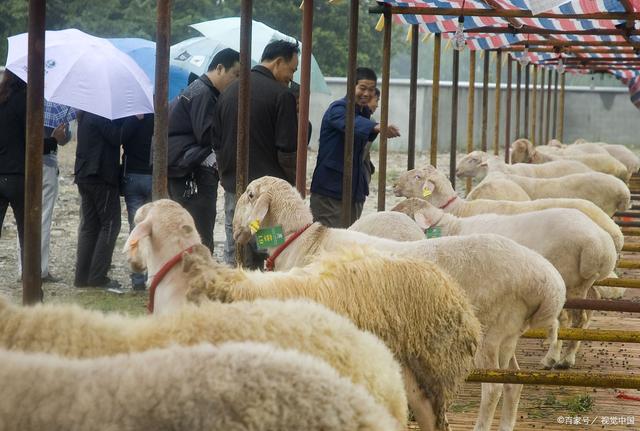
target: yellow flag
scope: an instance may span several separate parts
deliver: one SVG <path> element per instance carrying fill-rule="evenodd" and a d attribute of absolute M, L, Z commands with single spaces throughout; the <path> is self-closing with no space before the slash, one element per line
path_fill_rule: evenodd
<path fill-rule="evenodd" d="M 410 27 L 409 26 L 406 38 L 407 43 L 412 41 L 412 28 Z"/>
<path fill-rule="evenodd" d="M 375 30 L 379 32 L 383 30 L 384 28 L 384 16 L 382 15 L 380 15 L 379 19 L 375 27 Z"/>
<path fill-rule="evenodd" d="M 426 33 L 422 40 L 423 43 L 426 43 L 430 41 L 432 34 L 433 33 Z"/>

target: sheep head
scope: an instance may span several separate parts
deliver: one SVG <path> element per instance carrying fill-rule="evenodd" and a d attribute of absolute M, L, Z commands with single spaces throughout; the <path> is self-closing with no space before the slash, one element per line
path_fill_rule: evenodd
<path fill-rule="evenodd" d="M 248 243 L 251 237 L 258 229 L 280 225 L 286 233 L 312 222 L 311 212 L 296 189 L 285 180 L 275 177 L 265 176 L 252 181 L 237 202 L 233 222 L 234 241 L 241 245 Z"/>
<path fill-rule="evenodd" d="M 456 176 L 460 178 L 475 177 L 481 174 L 486 175 L 488 163 L 488 156 L 486 152 L 480 151 L 472 151 L 459 161 L 456 171 Z"/>
<path fill-rule="evenodd" d="M 144 205 L 138 209 L 134 218 L 136 226 L 130 234 L 124 246 L 123 251 L 126 255 L 131 269 L 136 272 L 144 272 L 149 266 L 151 261 L 163 262 L 191 245 L 197 244 L 201 242 L 192 217 L 185 209 L 176 202 L 166 199 L 162 199 Z"/>
<path fill-rule="evenodd" d="M 416 221 L 416 222 L 421 229 L 425 230 L 438 223 L 442 219 L 444 212 L 430 203 L 422 199 L 413 198 L 409 198 L 395 206 L 391 211 L 397 211 L 406 214 Z"/>
<path fill-rule="evenodd" d="M 402 173 L 394 184 L 394 192 L 396 196 L 404 196 L 408 198 L 419 198 L 424 199 L 439 207 L 445 205 L 448 200 L 455 196 L 455 192 L 448 178 L 441 172 L 432 166 L 427 166 Z"/>
<path fill-rule="evenodd" d="M 576 139 L 573 143 L 573 145 L 586 143 L 589 142 L 585 139 L 583 138 L 580 138 Z"/>
<path fill-rule="evenodd" d="M 527 139 L 521 138 L 513 142 L 511 146 L 511 151 L 510 155 L 511 159 L 511 163 L 532 163 L 532 158 L 535 152 L 535 148 L 533 144 Z"/>
<path fill-rule="evenodd" d="M 557 139 L 551 139 L 547 144 L 547 146 L 551 147 L 560 148 L 564 148 L 567 146 L 563 144 Z"/>

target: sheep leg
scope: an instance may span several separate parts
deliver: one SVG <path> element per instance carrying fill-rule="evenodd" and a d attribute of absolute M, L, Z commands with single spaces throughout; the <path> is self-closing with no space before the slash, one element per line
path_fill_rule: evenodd
<path fill-rule="evenodd" d="M 562 369 L 567 369 L 573 367 L 575 364 L 575 358 L 581 342 L 579 341 L 569 341 L 567 349 L 561 361 L 555 365 L 555 368 Z M 568 310 L 569 324 L 571 327 L 584 329 L 588 327 L 592 313 L 584 310 Z M 590 291 L 596 291 L 592 287 L 595 278 L 582 284 L 584 288 L 578 298 L 584 298 L 588 295 Z"/>
<path fill-rule="evenodd" d="M 432 404 L 432 402 L 421 390 L 413 373 L 408 367 L 403 366 L 403 376 L 409 405 L 422 431 L 440 431 L 436 426 L 437 421 L 436 410 Z M 447 430 L 449 425 L 445 425 Z"/>
<path fill-rule="evenodd" d="M 552 369 L 560 361 L 563 342 L 561 339 L 557 339 L 555 343 L 551 343 L 547 353 L 541 362 L 545 369 Z M 562 310 L 558 318 L 560 328 L 566 328 L 570 326 L 570 322 L 568 313 L 566 310 Z"/>
<path fill-rule="evenodd" d="M 518 384 L 504 384 L 504 393 L 500 425 L 498 429 L 500 431 L 513 431 L 517 417 L 517 411 L 523 386 Z M 516 338 L 505 345 L 505 356 L 510 354 L 510 358 L 505 358 L 507 362 L 503 364 L 501 357 L 501 368 L 508 368 L 514 370 L 519 370 L 519 366 L 515 356 L 515 350 L 518 338 Z"/>
<path fill-rule="evenodd" d="M 496 407 L 499 401 L 502 391 L 503 384 L 481 383 L 481 399 L 479 411 L 475 426 L 473 431 L 489 431 L 492 423 Z M 499 343 L 489 343 L 488 340 L 495 339 L 490 334 L 486 334 L 482 343 L 476 354 L 475 363 L 478 368 L 500 368 L 499 361 Z"/>

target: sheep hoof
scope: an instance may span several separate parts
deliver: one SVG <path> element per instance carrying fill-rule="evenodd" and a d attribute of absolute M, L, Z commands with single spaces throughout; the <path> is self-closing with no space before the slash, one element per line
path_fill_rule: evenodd
<path fill-rule="evenodd" d="M 555 364 L 553 368 L 558 369 L 567 369 L 571 368 L 574 364 L 569 361 L 565 359 Z"/>
<path fill-rule="evenodd" d="M 547 370 L 552 369 L 557 363 L 557 362 L 554 358 L 548 357 L 550 358 L 543 358 L 541 361 L 541 363 L 544 369 Z"/>

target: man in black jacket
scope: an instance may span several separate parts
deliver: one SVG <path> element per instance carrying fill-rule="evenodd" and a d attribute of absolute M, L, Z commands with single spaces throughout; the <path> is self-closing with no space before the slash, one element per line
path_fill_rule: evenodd
<path fill-rule="evenodd" d="M 261 64 L 254 67 L 251 72 L 251 91 L 249 159 L 248 181 L 264 176 L 275 176 L 295 184 L 295 174 L 297 139 L 297 120 L 295 95 L 287 88 L 298 65 L 298 44 L 278 39 L 267 45 L 262 55 Z M 225 262 L 232 264 L 235 262 L 235 244 L 233 240 L 232 223 L 235 208 L 237 116 L 239 83 L 235 82 L 219 99 L 214 118 L 214 148 L 217 156 L 222 185 L 225 191 L 225 230 L 226 234 L 225 255 Z"/>
<path fill-rule="evenodd" d="M 215 55 L 209 66 L 208 71 L 190 84 L 179 97 L 173 100 L 169 109 L 168 174 L 168 185 L 170 198 L 181 204 L 192 216 L 203 243 L 213 252 L 213 232 L 215 223 L 217 191 L 219 178 L 215 155 L 212 148 L 213 112 L 220 93 L 239 77 L 239 53 L 231 49 L 224 49 Z"/>

